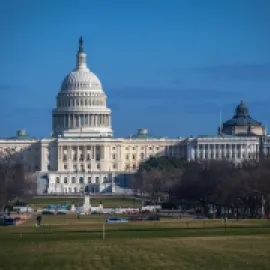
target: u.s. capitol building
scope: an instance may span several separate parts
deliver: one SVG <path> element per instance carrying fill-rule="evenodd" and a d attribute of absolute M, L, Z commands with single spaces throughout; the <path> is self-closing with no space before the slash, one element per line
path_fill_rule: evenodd
<path fill-rule="evenodd" d="M 38 193 L 61 194 L 79 193 L 87 184 L 91 192 L 123 193 L 129 190 L 130 175 L 136 171 L 140 163 L 152 156 L 175 156 L 182 157 L 188 160 L 203 159 L 227 159 L 238 162 L 248 159 L 258 159 L 261 152 L 270 154 L 270 141 L 262 124 L 251 118 L 246 107 L 242 101 L 237 107 L 234 117 L 221 125 L 218 136 L 204 136 L 184 138 L 176 138 L 156 137 L 148 133 L 147 129 L 138 129 L 137 133 L 126 138 L 114 138 L 112 126 L 111 109 L 107 107 L 106 97 L 99 79 L 87 66 L 85 53 L 83 47 L 83 41 L 80 37 L 79 48 L 76 57 L 76 68 L 66 76 L 62 82 L 61 89 L 57 96 L 57 106 L 52 112 L 52 133 L 50 138 L 37 139 L 27 135 L 26 130 L 18 130 L 16 136 L 5 139 L 0 139 L 0 154 L 16 159 L 24 163 L 28 171 L 36 174 L 38 185 Z"/>

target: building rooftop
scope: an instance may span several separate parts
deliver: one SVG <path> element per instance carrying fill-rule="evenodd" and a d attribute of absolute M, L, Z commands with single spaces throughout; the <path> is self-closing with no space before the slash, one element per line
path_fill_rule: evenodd
<path fill-rule="evenodd" d="M 161 138 L 150 134 L 149 134 L 147 129 L 138 129 L 136 134 L 130 135 L 129 138 L 134 139 L 158 139 Z"/>
<path fill-rule="evenodd" d="M 19 130 L 17 131 L 15 136 L 8 138 L 8 140 L 36 140 L 36 138 L 31 136 L 27 135 L 26 130 L 22 129 L 23 130 Z"/>
<path fill-rule="evenodd" d="M 223 123 L 223 127 L 230 126 L 249 126 L 247 125 L 255 126 L 259 126 L 263 125 L 259 122 L 253 119 L 249 114 L 247 106 L 245 105 L 243 101 L 241 101 L 241 103 L 236 107 L 235 111 L 235 115 L 230 119 Z"/>

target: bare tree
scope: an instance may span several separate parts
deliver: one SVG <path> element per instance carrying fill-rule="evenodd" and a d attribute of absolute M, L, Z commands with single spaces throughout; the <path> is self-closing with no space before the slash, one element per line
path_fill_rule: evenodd
<path fill-rule="evenodd" d="M 26 171 L 23 163 L 18 160 L 15 154 L 9 151 L 4 152 L 6 153 L 1 153 L 0 158 L 0 211 L 3 211 L 8 203 L 8 202 L 17 198 L 26 199 L 33 195 L 36 191 L 36 180 L 34 175 Z"/>

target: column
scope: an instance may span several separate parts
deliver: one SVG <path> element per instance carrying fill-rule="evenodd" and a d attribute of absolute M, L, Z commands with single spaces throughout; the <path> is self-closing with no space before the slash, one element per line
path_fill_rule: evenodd
<path fill-rule="evenodd" d="M 58 155 L 59 159 L 62 159 L 62 147 L 60 146 L 58 146 Z"/>
<path fill-rule="evenodd" d="M 81 117 L 81 121 L 82 119 L 81 123 L 82 127 L 84 127 L 86 123 L 85 118 L 85 114 L 82 114 Z"/>
<path fill-rule="evenodd" d="M 230 153 L 229 154 L 229 158 L 232 159 L 233 155 L 233 147 L 231 142 L 229 148 Z"/>
<path fill-rule="evenodd" d="M 72 161 L 71 163 L 72 159 L 72 147 L 71 146 L 67 146 L 67 162 L 68 170 L 71 170 Z M 71 179 L 68 179 L 68 183 L 69 181 Z"/>
<path fill-rule="evenodd" d="M 76 146 L 76 165 L 78 171 L 79 169 L 79 146 Z"/>
<path fill-rule="evenodd" d="M 104 146 L 100 146 L 100 159 L 104 159 L 105 154 L 104 156 L 105 148 Z"/>
<path fill-rule="evenodd" d="M 84 146 L 83 149 L 84 153 L 83 154 L 84 162 L 86 162 L 87 158 L 87 146 Z"/>
<path fill-rule="evenodd" d="M 202 146 L 202 156 L 204 160 L 206 156 L 205 147 L 205 143 L 203 143 Z"/>

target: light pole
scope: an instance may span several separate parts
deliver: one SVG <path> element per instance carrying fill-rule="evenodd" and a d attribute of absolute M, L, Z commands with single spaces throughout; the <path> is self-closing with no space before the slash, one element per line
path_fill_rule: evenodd
<path fill-rule="evenodd" d="M 261 214 L 262 218 L 265 217 L 265 202 L 263 194 L 261 194 Z"/>

